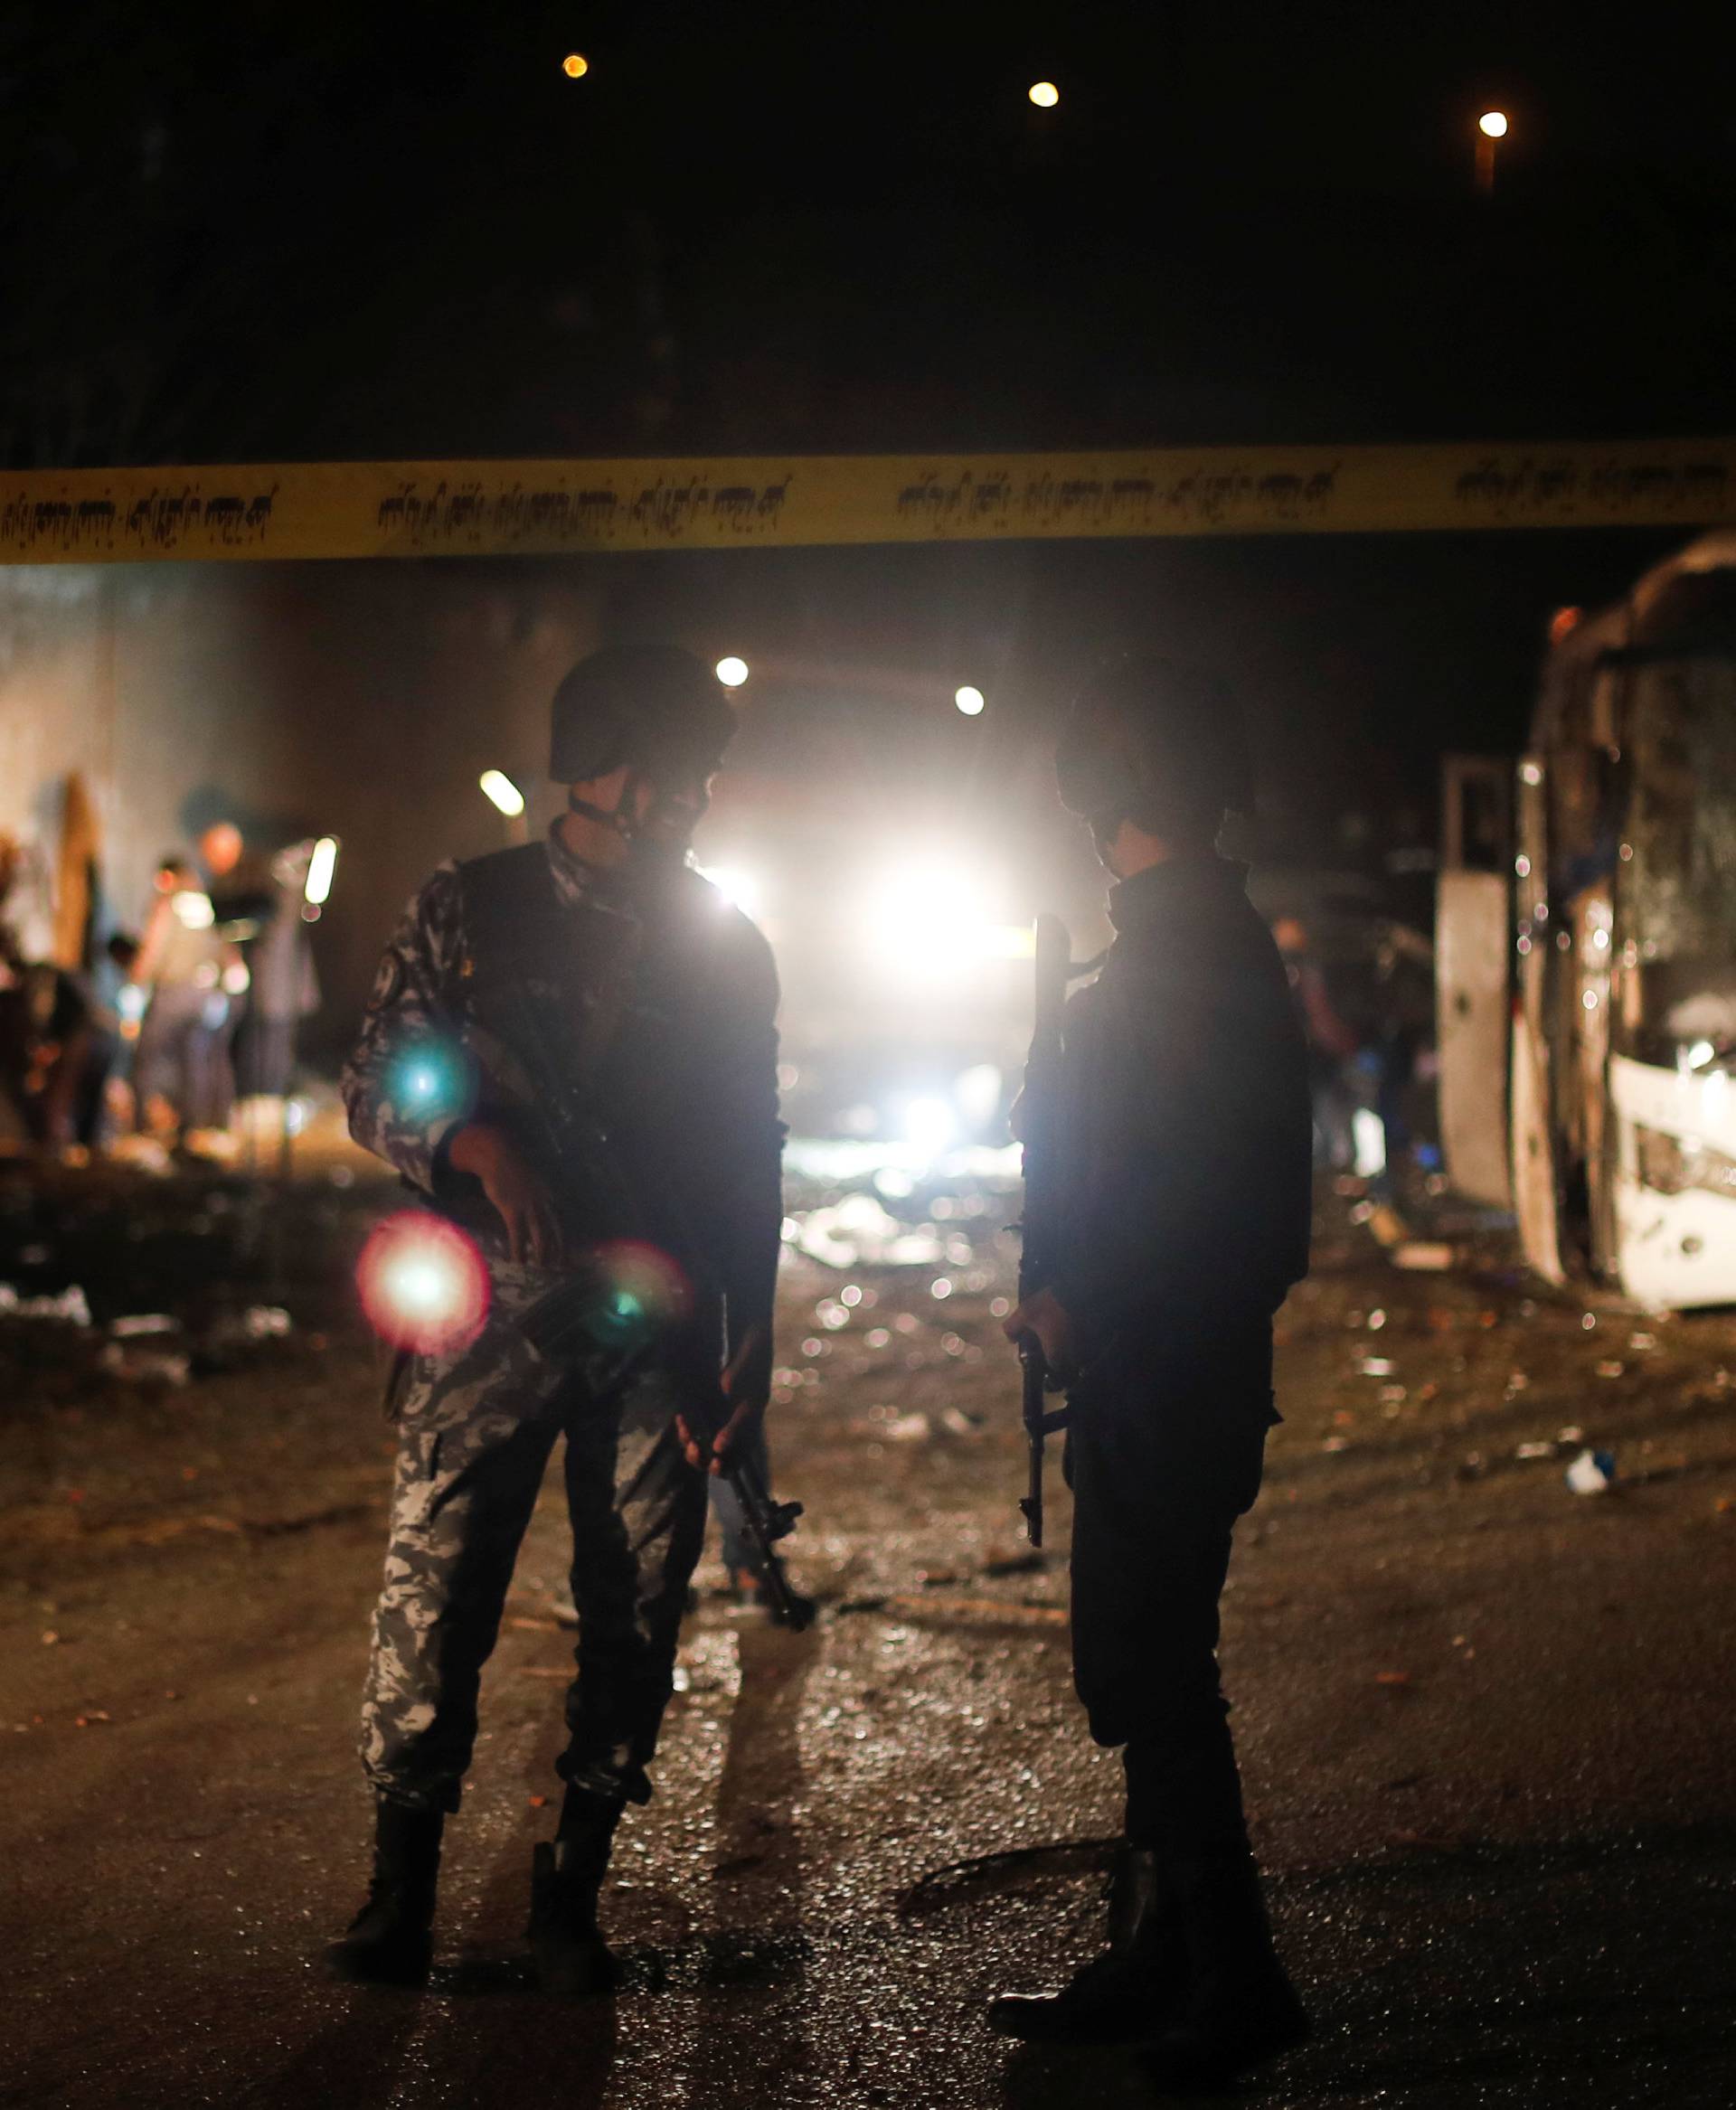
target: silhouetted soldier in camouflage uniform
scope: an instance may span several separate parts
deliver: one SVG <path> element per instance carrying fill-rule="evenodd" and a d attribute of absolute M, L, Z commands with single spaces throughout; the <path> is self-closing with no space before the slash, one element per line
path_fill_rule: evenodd
<path fill-rule="evenodd" d="M 401 1445 L 390 1542 L 363 1707 L 362 1759 L 379 1802 L 375 1870 L 368 1902 L 330 1960 L 342 1975 L 417 1983 L 427 1974 L 441 1832 L 472 1756 L 479 1674 L 494 1644 L 518 1547 L 556 1437 L 562 1436 L 580 1635 L 560 1773 L 567 1784 L 554 1845 L 538 1849 L 531 1931 L 546 1985 L 593 1991 L 613 1975 L 595 1917 L 614 1830 L 625 1802 L 643 1802 L 707 1506 L 705 1462 L 682 1418 L 681 1386 L 653 1355 L 627 1384 L 604 1374 L 610 1359 L 544 1360 L 516 1323 L 591 1242 L 623 1229 L 551 1154 L 525 1101 L 537 1097 L 528 1041 L 558 1051 L 563 1099 L 592 1117 L 614 1180 L 637 1210 L 629 1234 L 658 1249 L 652 1286 L 678 1268 L 714 1349 L 733 1414 L 717 1448 L 756 1426 L 769 1390 L 772 1305 L 781 1216 L 773 960 L 758 930 L 684 862 L 734 719 L 711 673 L 674 647 L 612 647 L 575 666 L 555 696 L 552 775 L 570 787 L 569 807 L 544 841 L 439 870 L 414 900 L 385 955 L 344 1087 L 353 1133 L 479 1243 L 493 1295 L 480 1335 L 454 1352 L 416 1357 L 399 1406 Z"/>
<path fill-rule="evenodd" d="M 1306 2019 L 1273 1947 L 1251 1854 L 1215 1651 L 1234 1521 L 1257 1497 L 1272 1405 L 1272 1314 L 1308 1267 L 1312 1140 L 1306 1050 L 1276 945 L 1244 892 L 1246 870 L 1214 849 L 1225 811 L 1250 804 L 1250 771 L 1232 701 L 1208 680 L 1159 661 L 1115 666 L 1080 697 L 1056 758 L 1062 800 L 1085 818 L 1115 884 L 1108 900 L 1116 936 L 1098 978 L 1068 1003 L 1055 1126 L 1061 1182 L 1052 1272 L 1005 1322 L 1010 1336 L 1033 1335 L 1069 1391 L 1068 1475 L 1074 1493 L 1071 1625 L 1075 1681 L 1096 1741 L 1124 1752 L 1127 1839 L 1112 1888 L 1109 1948 L 1055 1993 L 1002 1995 L 990 2018 L 1004 2032 L 1034 2039 L 1125 2039 L 1155 2042 L 1171 2079 L 1210 2080 L 1286 2048 L 1307 2033 Z"/>

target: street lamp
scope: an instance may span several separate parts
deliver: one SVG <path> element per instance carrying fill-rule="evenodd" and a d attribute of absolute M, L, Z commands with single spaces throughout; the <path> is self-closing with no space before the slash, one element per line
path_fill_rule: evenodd
<path fill-rule="evenodd" d="M 714 671 L 717 680 L 725 687 L 732 690 L 741 687 L 749 678 L 750 670 L 747 663 L 741 656 L 731 655 L 720 659 L 716 664 Z"/>
<path fill-rule="evenodd" d="M 1492 195 L 1495 184 L 1496 144 L 1508 134 L 1509 122 L 1505 114 L 1499 110 L 1489 110 L 1481 115 L 1477 121 L 1476 170 L 1478 190 L 1486 196 Z"/>
<path fill-rule="evenodd" d="M 590 71 L 589 61 L 581 54 L 572 52 L 562 60 L 562 71 L 568 78 L 575 80 L 584 78 Z"/>
<path fill-rule="evenodd" d="M 1045 80 L 1035 82 L 1027 89 L 1028 99 L 1033 105 L 1040 108 L 1048 109 L 1057 106 L 1060 99 L 1059 88 L 1052 82 Z"/>

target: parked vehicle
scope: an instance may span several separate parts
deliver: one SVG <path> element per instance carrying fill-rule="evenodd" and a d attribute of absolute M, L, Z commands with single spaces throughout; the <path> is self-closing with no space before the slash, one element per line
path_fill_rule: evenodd
<path fill-rule="evenodd" d="M 1514 1209 L 1528 1262 L 1552 1282 L 1589 1273 L 1650 1306 L 1683 1308 L 1736 1303 L 1736 532 L 1706 536 L 1646 573 L 1623 600 L 1590 617 L 1562 609 L 1553 622 L 1528 749 L 1513 770 L 1477 757 L 1448 762 L 1437 929 L 1443 1146 L 1449 1179 L 1466 1195 Z"/>

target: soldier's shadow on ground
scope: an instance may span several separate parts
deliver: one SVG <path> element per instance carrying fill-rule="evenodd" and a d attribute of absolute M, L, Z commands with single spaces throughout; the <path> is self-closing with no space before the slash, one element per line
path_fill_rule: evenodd
<path fill-rule="evenodd" d="M 814 1943 L 797 1929 L 731 1927 L 708 1931 L 677 1943 L 616 1945 L 615 1955 L 621 1973 L 615 1992 L 620 1996 L 656 1994 L 672 1990 L 769 1989 L 800 1983 L 814 1960 Z M 479 1946 L 433 1971 L 428 1990 L 431 1996 L 455 1999 L 542 1998 L 530 1954 Z M 602 1996 L 566 2003 L 576 2012 L 601 2011 L 610 2002 Z"/>

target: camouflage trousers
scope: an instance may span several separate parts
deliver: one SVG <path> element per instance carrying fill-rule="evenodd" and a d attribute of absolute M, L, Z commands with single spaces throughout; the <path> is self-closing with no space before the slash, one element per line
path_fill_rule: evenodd
<path fill-rule="evenodd" d="M 494 1647 L 517 1554 L 557 1439 L 564 1438 L 564 1484 L 572 1536 L 571 1591 L 580 1619 L 575 1675 L 566 1698 L 567 1747 L 556 1768 L 563 1777 L 601 1794 L 648 1800 L 647 1768 L 671 1690 L 679 1625 L 707 1521 L 706 1477 L 684 1459 L 672 1419 L 679 1404 L 666 1379 L 653 1371 L 624 1394 L 599 1398 L 569 1367 L 544 1361 L 511 1323 L 538 1286 L 530 1271 L 503 1267 L 495 1272 L 495 1301 L 481 1336 L 458 1355 L 416 1360 L 399 1411 L 401 1436 L 383 1587 L 375 1613 L 359 1745 L 365 1774 L 379 1793 L 411 1806 L 456 1811 L 475 1742 L 481 1671 Z"/>

